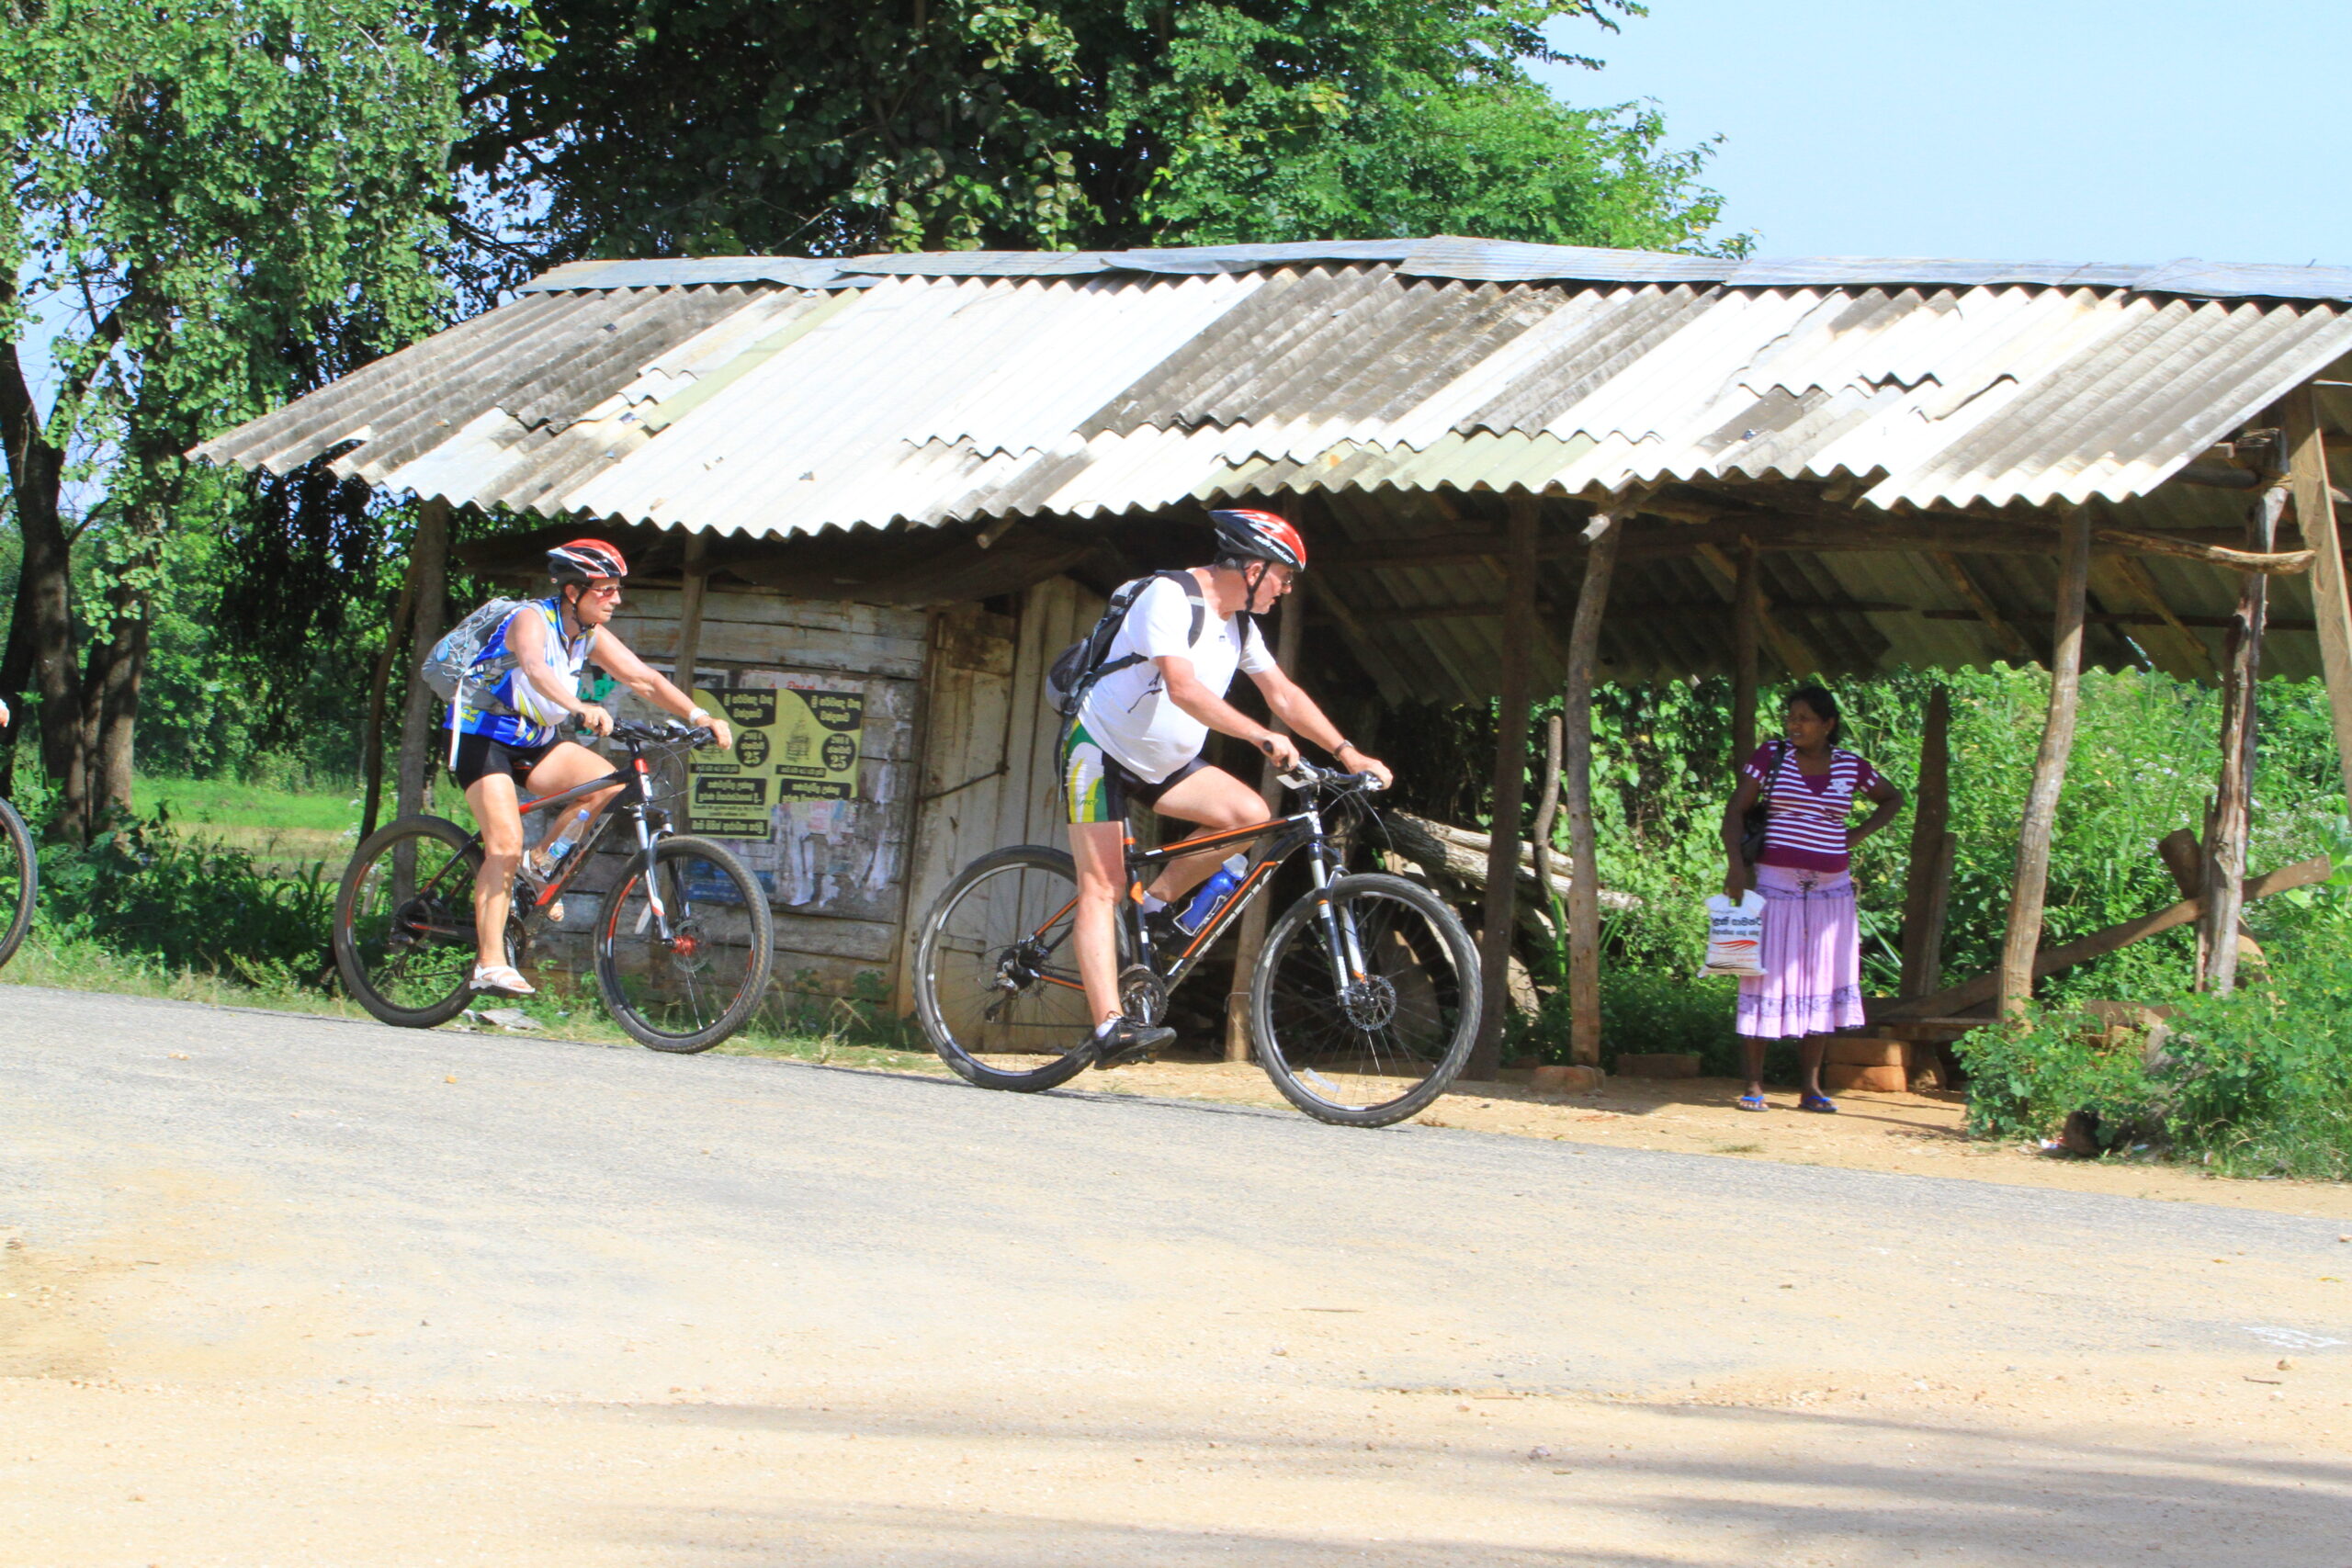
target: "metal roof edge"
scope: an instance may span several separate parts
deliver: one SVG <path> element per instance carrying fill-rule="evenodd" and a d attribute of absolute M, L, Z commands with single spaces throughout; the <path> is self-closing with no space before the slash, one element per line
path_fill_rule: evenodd
<path fill-rule="evenodd" d="M 1246 272 L 1301 264 L 1390 265 L 1404 276 L 1491 282 L 1703 283 L 1736 288 L 2078 288 L 2211 298 L 2352 302 L 2352 268 L 2210 263 L 2190 257 L 2156 265 L 1832 256 L 1738 259 L 1436 235 L 1423 238 L 1070 252 L 945 252 L 873 254 L 840 259 L 749 256 L 587 261 L 564 264 L 520 287 L 520 294 L 762 283 L 807 288 L 863 288 L 889 276 L 1057 278 L 1126 273 L 1188 275 Z"/>

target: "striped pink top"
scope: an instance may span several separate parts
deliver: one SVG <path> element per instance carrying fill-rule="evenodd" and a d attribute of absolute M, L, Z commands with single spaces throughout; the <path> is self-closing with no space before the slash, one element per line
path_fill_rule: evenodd
<path fill-rule="evenodd" d="M 1825 777 L 1807 777 L 1801 770 L 1793 747 L 1779 741 L 1765 743 L 1743 764 L 1742 773 L 1760 785 L 1759 797 L 1769 812 L 1764 844 L 1758 864 L 1838 874 L 1849 868 L 1848 822 L 1858 796 L 1879 782 L 1880 776 L 1867 761 L 1850 751 L 1833 747 L 1830 770 Z"/>

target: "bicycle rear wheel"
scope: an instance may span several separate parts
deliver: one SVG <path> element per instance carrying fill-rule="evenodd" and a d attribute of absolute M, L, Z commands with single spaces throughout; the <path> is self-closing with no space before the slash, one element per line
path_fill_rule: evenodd
<path fill-rule="evenodd" d="M 1415 1115 L 1445 1091 L 1465 1063 L 1478 1028 L 1480 999 L 1477 959 L 1468 935 L 1450 908 L 1428 890 L 1399 876 L 1371 873 L 1335 879 L 1327 890 L 1336 918 L 1353 931 L 1363 968 L 1342 983 L 1330 952 L 1317 897 L 1309 895 L 1287 909 L 1271 934 L 1251 979 L 1252 1032 L 1263 1066 L 1284 1097 L 1312 1117 L 1340 1124 L 1379 1127 Z"/>
<path fill-rule="evenodd" d="M 1091 1020 L 1069 938 L 1077 889 L 1069 853 L 1038 845 L 1001 850 L 973 863 L 949 885 L 923 925 L 915 957 L 915 998 L 923 1028 L 935 1051 L 956 1073 L 978 1087 L 1030 1093 L 1059 1086 L 1085 1068 Z"/>
<path fill-rule="evenodd" d="M 348 993 L 381 1021 L 403 1027 L 431 1028 L 457 1017 L 471 1000 L 469 984 L 477 952 L 473 899 L 481 854 L 478 842 L 455 822 L 419 815 L 390 822 L 359 845 L 345 874 L 336 902 L 332 941 L 336 965 Z"/>
<path fill-rule="evenodd" d="M 764 998 L 773 961 L 773 919 L 763 887 L 738 858 L 716 841 L 679 835 L 662 839 L 631 863 L 609 897 L 596 942 L 596 972 L 600 991 L 615 1021 L 636 1040 L 652 1049 L 683 1055 L 706 1051 L 741 1030 Z"/>
<path fill-rule="evenodd" d="M 21 943 L 31 923 L 38 893 L 38 860 L 24 819 L 6 800 L 0 800 L 0 965 L 7 963 Z"/>

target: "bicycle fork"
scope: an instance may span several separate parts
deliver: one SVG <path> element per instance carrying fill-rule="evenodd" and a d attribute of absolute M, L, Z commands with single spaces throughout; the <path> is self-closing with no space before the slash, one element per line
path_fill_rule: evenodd
<path fill-rule="evenodd" d="M 1339 908 L 1328 890 L 1335 876 L 1334 857 L 1324 837 L 1319 813 L 1310 807 L 1306 812 L 1312 829 L 1309 871 L 1336 990 L 1344 997 L 1349 987 L 1367 978 L 1368 970 L 1354 920 Z"/>

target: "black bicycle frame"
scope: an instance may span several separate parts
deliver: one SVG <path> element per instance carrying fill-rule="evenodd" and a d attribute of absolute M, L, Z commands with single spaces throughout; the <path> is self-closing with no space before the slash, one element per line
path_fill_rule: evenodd
<path fill-rule="evenodd" d="M 1131 834 L 1125 840 L 1126 897 L 1121 901 L 1132 953 L 1151 953 L 1142 905 L 1143 890 L 1159 870 L 1179 859 L 1206 852 L 1256 844 L 1237 889 L 1165 969 L 1152 965 L 1170 990 L 1186 976 L 1230 923 L 1270 885 L 1273 872 L 1302 847 L 1309 849 L 1308 870 L 1334 968 L 1334 984 L 1342 987 L 1367 972 L 1352 924 L 1342 920 L 1327 894 L 1330 882 L 1345 873 L 1340 856 L 1327 837 L 1318 809 L 1311 802 L 1293 815 L 1248 827 L 1199 836 L 1147 851 L 1136 850 Z"/>
<path fill-rule="evenodd" d="M 543 887 L 531 904 L 535 911 L 556 902 L 584 866 L 616 817 L 626 813 L 635 823 L 639 852 L 648 858 L 647 897 L 661 940 L 667 942 L 672 936 L 657 880 L 650 874 L 651 850 L 659 836 L 648 815 L 650 770 L 640 750 L 631 747 L 629 765 L 556 795 L 519 803 L 519 815 L 525 818 L 542 812 L 557 810 L 618 784 L 620 792 L 593 821 L 586 836 L 567 854 L 558 875 Z"/>

